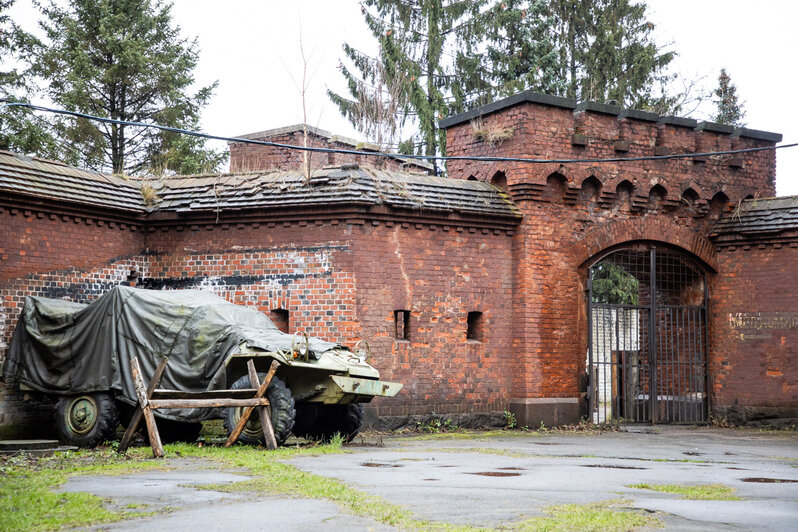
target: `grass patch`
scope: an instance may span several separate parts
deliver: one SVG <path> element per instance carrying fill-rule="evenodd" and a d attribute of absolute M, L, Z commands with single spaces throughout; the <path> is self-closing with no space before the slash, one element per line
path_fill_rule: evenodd
<path fill-rule="evenodd" d="M 404 440 L 416 441 L 437 440 L 486 440 L 499 437 L 539 437 L 544 436 L 538 432 L 519 430 L 510 430 L 504 429 L 500 430 L 476 431 L 461 429 L 456 431 L 425 434 L 420 434 L 408 436 L 403 435 L 397 436 Z"/>
<path fill-rule="evenodd" d="M 71 475 L 92 474 L 112 475 L 128 473 L 143 469 L 165 469 L 165 463 L 142 460 L 144 453 L 133 453 L 128 457 L 118 455 L 112 450 L 107 448 L 93 451 L 61 452 L 47 458 L 33 458 L 18 456 L 0 459 L 0 516 L 0 531 L 13 530 L 52 530 L 70 527 L 79 527 L 100 523 L 106 523 L 144 515 L 139 508 L 107 509 L 107 500 L 88 493 L 57 493 L 53 491 L 63 484 Z"/>
<path fill-rule="evenodd" d="M 476 529 L 417 519 L 407 510 L 380 497 L 350 487 L 341 481 L 305 472 L 285 461 L 293 458 L 343 452 L 340 442 L 310 447 L 282 448 L 266 453 L 262 449 L 237 446 L 234 450 L 215 447 L 199 447 L 188 445 L 175 445 L 169 447 L 184 457 L 193 457 L 216 460 L 235 468 L 245 468 L 252 479 L 231 484 L 195 486 L 201 488 L 225 492 L 252 492 L 264 495 L 284 494 L 332 501 L 346 512 L 371 519 L 392 526 L 407 529 L 430 530 L 457 530 L 468 531 Z"/>
<path fill-rule="evenodd" d="M 655 517 L 634 511 L 625 510 L 620 507 L 627 502 L 620 499 L 587 504 L 572 504 L 549 506 L 543 510 L 549 517 L 538 517 L 523 521 L 513 526 L 511 530 L 551 532 L 560 531 L 566 532 L 578 530 L 586 532 L 611 531 L 627 531 L 642 527 L 662 527 L 661 521 Z"/>
<path fill-rule="evenodd" d="M 631 488 L 649 490 L 680 495 L 680 499 L 697 500 L 741 500 L 734 492 L 733 488 L 720 484 L 698 485 L 655 484 L 648 484 L 642 483 L 626 486 Z"/>

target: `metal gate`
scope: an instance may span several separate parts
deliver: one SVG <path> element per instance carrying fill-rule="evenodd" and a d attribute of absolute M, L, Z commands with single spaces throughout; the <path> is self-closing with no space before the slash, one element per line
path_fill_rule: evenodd
<path fill-rule="evenodd" d="M 588 289 L 588 320 L 589 338 L 587 355 L 589 408 L 594 422 L 599 423 L 615 420 L 658 423 L 701 423 L 707 420 L 707 300 L 706 275 L 698 265 L 682 253 L 648 244 L 641 244 L 611 252 L 598 260 L 589 270 Z"/>

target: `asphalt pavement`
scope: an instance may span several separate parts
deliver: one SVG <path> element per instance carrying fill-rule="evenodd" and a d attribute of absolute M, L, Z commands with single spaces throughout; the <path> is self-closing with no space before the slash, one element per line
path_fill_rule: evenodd
<path fill-rule="evenodd" d="M 516 432 L 511 436 L 474 436 L 448 439 L 442 434 L 429 439 L 367 436 L 346 447 L 347 453 L 300 457 L 289 461 L 304 471 L 343 481 L 355 489 L 374 494 L 411 511 L 418 519 L 487 528 L 509 527 L 523 519 L 544 515 L 546 506 L 620 500 L 622 508 L 657 517 L 667 530 L 798 530 L 798 432 L 769 432 L 716 428 L 639 426 L 605 434 Z M 387 530 L 391 528 L 369 518 L 353 516 L 329 501 L 283 496 L 259 496 L 194 489 L 192 485 L 236 482 L 247 478 L 246 471 L 220 472 L 213 463 L 171 457 L 166 464 L 174 469 L 108 477 L 73 477 L 61 488 L 66 491 L 85 491 L 105 497 L 118 506 L 147 504 L 148 510 L 169 509 L 159 515 L 101 526 L 103 530 L 246 530 L 265 527 L 272 530 Z M 740 500 L 684 500 L 679 495 L 629 487 L 641 483 L 686 485 L 719 484 L 732 488 Z"/>

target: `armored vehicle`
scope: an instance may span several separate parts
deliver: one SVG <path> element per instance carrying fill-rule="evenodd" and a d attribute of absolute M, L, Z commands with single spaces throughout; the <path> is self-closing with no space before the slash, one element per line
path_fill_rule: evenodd
<path fill-rule="evenodd" d="M 391 397 L 398 393 L 403 384 L 379 380 L 379 372 L 368 363 L 368 345 L 356 346 L 354 350 L 297 332 L 292 335 L 281 332 L 266 315 L 250 307 L 233 304 L 210 292 L 195 290 L 160 291 L 118 286 L 89 304 L 27 296 L 2 369 L 4 378 L 26 388 L 58 396 L 56 426 L 61 441 L 90 448 L 112 437 L 120 420 L 126 424 L 137 401 L 130 372 L 130 361 L 137 356 L 146 382 L 150 380 L 162 356 L 169 359 L 159 385 L 163 390 L 198 391 L 251 388 L 247 372 L 247 361 L 252 359 L 261 379 L 273 361 L 281 363 L 267 392 L 274 432 L 279 445 L 293 433 L 304 438 L 327 439 L 337 432 L 349 440 L 359 431 L 362 421 L 362 404 L 377 396 Z M 240 407 L 157 410 L 159 432 L 163 441 L 190 441 L 197 438 L 203 420 L 223 418 L 226 430 L 231 431 L 242 413 Z M 264 437 L 257 416 L 252 416 L 238 441 L 257 444 Z"/>

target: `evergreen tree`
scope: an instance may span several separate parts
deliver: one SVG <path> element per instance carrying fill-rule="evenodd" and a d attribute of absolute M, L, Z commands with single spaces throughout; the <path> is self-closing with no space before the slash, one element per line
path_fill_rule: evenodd
<path fill-rule="evenodd" d="M 341 67 L 348 86 L 348 96 L 328 91 L 328 95 L 341 111 L 356 127 L 360 127 L 357 106 L 370 99 L 376 105 L 375 95 L 363 94 L 368 87 L 387 86 L 395 100 L 397 121 L 400 126 L 410 117 L 418 127 L 417 139 L 418 153 L 433 155 L 444 149 L 445 134 L 437 129 L 437 121 L 450 113 L 447 101 L 453 82 L 452 61 L 447 58 L 446 51 L 450 48 L 468 46 L 474 39 L 474 20 L 485 0 L 363 0 L 363 14 L 368 27 L 379 43 L 379 57 L 371 57 L 345 44 L 343 53 L 361 74 L 357 75 L 346 66 Z M 409 148 L 405 141 L 403 149 Z"/>
<path fill-rule="evenodd" d="M 615 101 L 624 106 L 644 109 L 660 106 L 664 103 L 662 94 L 657 94 L 657 89 L 670 80 L 663 72 L 676 55 L 672 52 L 667 52 L 653 42 L 651 34 L 655 26 L 646 19 L 646 5 L 628 0 L 552 0 L 549 4 L 549 14 L 554 21 L 552 28 L 554 43 L 559 59 L 559 79 L 566 84 L 562 95 L 579 100 Z"/>
<path fill-rule="evenodd" d="M 639 301 L 639 283 L 637 279 L 621 267 L 609 261 L 602 261 L 592 269 L 592 298 L 594 303 L 609 304 L 618 304 L 637 305 Z"/>
<path fill-rule="evenodd" d="M 456 69 L 457 81 L 451 85 L 454 99 L 453 111 L 460 112 L 529 89 L 542 92 L 561 93 L 565 86 L 558 78 L 557 56 L 551 36 L 552 20 L 545 0 L 503 0 L 493 2 L 477 16 L 473 42 L 457 51 Z"/>
<path fill-rule="evenodd" d="M 41 24 L 49 41 L 37 47 L 35 66 L 37 74 L 49 81 L 47 91 L 54 104 L 67 109 L 119 120 L 142 122 L 181 128 L 197 127 L 200 112 L 211 96 L 216 84 L 202 88 L 193 94 L 189 93 L 198 59 L 197 40 L 189 42 L 179 37 L 179 28 L 171 23 L 171 4 L 156 0 L 69 0 L 65 8 L 54 1 L 42 9 L 46 19 Z M 57 130 L 67 146 L 61 158 L 71 163 L 116 173 L 129 173 L 195 170 L 211 171 L 223 161 L 224 155 L 204 148 L 204 142 L 185 138 L 179 134 L 122 125 L 99 123 L 95 121 L 64 119 L 57 122 Z"/>
<path fill-rule="evenodd" d="M 722 68 L 718 80 L 718 86 L 714 92 L 716 99 L 713 100 L 717 108 L 717 112 L 712 119 L 718 123 L 741 127 L 745 125 L 743 119 L 746 114 L 742 104 L 738 99 L 736 86 L 732 81 L 725 68 Z"/>
<path fill-rule="evenodd" d="M 9 11 L 15 0 L 0 0 L 0 99 L 15 102 L 28 101 L 33 91 L 29 72 L 22 66 L 29 50 L 36 41 L 33 37 L 24 31 L 10 19 Z M 57 150 L 55 141 L 48 131 L 46 122 L 29 111 L 18 107 L 6 107 L 0 113 L 0 149 L 53 158 Z"/>

